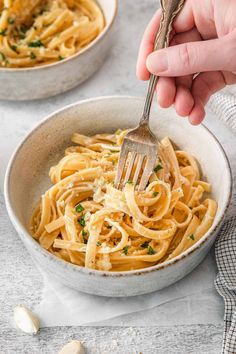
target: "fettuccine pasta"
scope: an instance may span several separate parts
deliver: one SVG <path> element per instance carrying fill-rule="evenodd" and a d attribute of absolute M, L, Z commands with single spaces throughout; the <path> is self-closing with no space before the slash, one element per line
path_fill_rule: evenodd
<path fill-rule="evenodd" d="M 167 137 L 162 140 L 159 149 L 159 159 L 147 186 L 144 191 L 138 192 L 131 180 L 127 182 L 122 190 L 114 189 L 114 181 L 121 144 L 127 131 L 118 131 L 114 134 L 100 134 L 90 137 L 78 134 L 73 135 L 72 140 L 76 145 L 70 147 L 65 151 L 65 155 L 58 164 L 50 169 L 50 176 L 53 186 L 45 192 L 33 214 L 31 222 L 31 234 L 47 250 L 63 260 L 92 269 L 107 271 L 127 271 L 149 267 L 167 260 L 174 258 L 195 244 L 208 231 L 212 224 L 217 210 L 217 204 L 215 200 L 208 198 L 204 198 L 204 193 L 212 191 L 210 184 L 201 180 L 200 172 L 195 158 L 185 151 L 175 150 Z"/>
<path fill-rule="evenodd" d="M 29 67 L 52 63 L 69 57 L 78 52 L 96 38 L 101 32 L 105 25 L 104 17 L 102 11 L 95 0 L 0 0 L 0 67 L 11 68 Z"/>

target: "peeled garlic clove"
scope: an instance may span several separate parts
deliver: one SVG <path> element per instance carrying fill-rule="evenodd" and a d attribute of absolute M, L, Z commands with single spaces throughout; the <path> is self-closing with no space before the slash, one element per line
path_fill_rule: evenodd
<path fill-rule="evenodd" d="M 38 332 L 40 325 L 39 321 L 35 314 L 29 309 L 23 305 L 17 305 L 14 309 L 14 320 L 18 328 L 22 330 L 23 332 L 31 334 L 35 334 Z"/>
<path fill-rule="evenodd" d="M 67 344 L 62 348 L 58 354 L 85 354 L 84 348 L 83 347 L 80 341 L 78 341 L 74 340 Z"/>

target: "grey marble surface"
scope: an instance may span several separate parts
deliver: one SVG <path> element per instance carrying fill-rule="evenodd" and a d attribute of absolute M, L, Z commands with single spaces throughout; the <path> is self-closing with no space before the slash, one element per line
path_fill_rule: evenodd
<path fill-rule="evenodd" d="M 119 353 L 130 354 L 138 353 L 149 354 L 178 353 L 215 354 L 220 353 L 222 334 L 222 326 L 205 325 L 171 326 L 171 317 L 169 326 L 161 327 L 129 327 L 129 315 L 124 321 L 125 327 L 60 327 L 43 329 L 38 336 L 34 337 L 25 335 L 14 329 L 12 321 L 12 310 L 15 305 L 21 303 L 32 306 L 40 302 L 42 287 L 42 279 L 20 241 L 8 218 L 4 204 L 3 197 L 0 193 L 0 235 L 1 239 L 0 256 L 1 271 L 0 276 L 0 353 L 7 354 L 19 353 L 30 354 L 55 354 L 63 344 L 72 339 L 83 340 L 88 353 L 101 354 Z M 0 174 L 2 179 L 7 161 L 13 149 L 25 134 L 44 116 L 65 105 L 85 98 L 103 95 L 121 94 L 128 95 L 145 95 L 146 84 L 137 81 L 135 74 L 136 57 L 141 36 L 144 28 L 157 6 L 155 0 L 120 0 L 119 16 L 116 25 L 116 33 L 114 45 L 109 56 L 101 69 L 95 76 L 79 87 L 65 94 L 42 101 L 26 102 L 0 102 Z M 205 124 L 217 135 L 223 145 L 229 157 L 232 166 L 234 177 L 236 174 L 236 143 L 235 138 L 216 118 L 209 114 Z M 234 195 L 230 210 L 231 216 L 235 211 L 236 199 Z M 223 305 L 221 301 L 221 305 L 223 313 Z"/>

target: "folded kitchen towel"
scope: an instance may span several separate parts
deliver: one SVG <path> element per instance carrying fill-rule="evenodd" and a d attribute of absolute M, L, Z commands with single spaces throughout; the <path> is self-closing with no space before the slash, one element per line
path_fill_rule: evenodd
<path fill-rule="evenodd" d="M 222 354 L 236 354 L 236 216 L 225 223 L 217 240 L 215 247 L 216 260 L 219 272 L 215 281 L 216 289 L 223 298 L 225 303 L 224 328 L 222 351 Z M 234 134 L 236 134 L 236 87 L 234 86 L 228 88 L 223 92 L 218 93 L 213 96 L 209 104 L 209 107 L 216 117 L 223 121 Z"/>
<path fill-rule="evenodd" d="M 224 329 L 223 341 L 222 350 L 222 354 L 236 354 L 236 217 L 226 222 L 223 227 L 216 243 L 215 248 L 216 260 L 219 272 L 216 278 L 215 284 L 217 290 L 224 300 L 225 304 Z"/>
<path fill-rule="evenodd" d="M 215 114 L 217 118 L 224 122 L 233 133 L 236 134 L 236 89 L 231 88 L 230 92 L 228 91 L 219 92 L 213 96 L 209 103 L 209 107 L 211 111 Z"/>

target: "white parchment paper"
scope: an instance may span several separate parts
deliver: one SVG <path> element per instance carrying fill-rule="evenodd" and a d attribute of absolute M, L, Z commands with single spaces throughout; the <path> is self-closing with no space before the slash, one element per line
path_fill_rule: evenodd
<path fill-rule="evenodd" d="M 173 285 L 160 291 L 150 294 L 141 296 L 125 298 L 112 298 L 95 296 L 81 293 L 48 279 L 44 274 L 45 284 L 41 303 L 34 309 L 41 319 L 42 325 L 47 327 L 58 326 L 75 326 L 88 324 L 95 325 L 133 325 L 146 326 L 182 324 L 204 324 L 206 323 L 217 324 L 222 322 L 223 315 L 221 312 L 222 306 L 218 306 L 221 299 L 216 292 L 214 285 L 214 281 L 216 273 L 216 268 L 213 251 L 211 252 L 200 266 L 189 275 Z"/>

